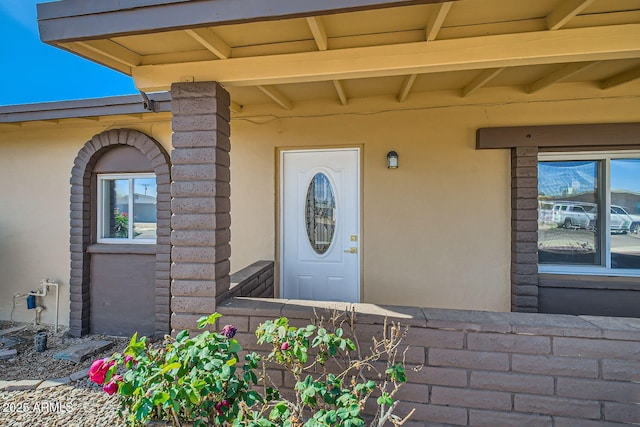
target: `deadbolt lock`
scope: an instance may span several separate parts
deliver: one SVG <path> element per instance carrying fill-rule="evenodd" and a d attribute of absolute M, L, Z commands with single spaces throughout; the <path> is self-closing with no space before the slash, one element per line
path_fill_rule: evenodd
<path fill-rule="evenodd" d="M 351 235 L 350 238 L 351 241 L 357 241 L 358 239 L 357 240 L 357 235 Z"/>

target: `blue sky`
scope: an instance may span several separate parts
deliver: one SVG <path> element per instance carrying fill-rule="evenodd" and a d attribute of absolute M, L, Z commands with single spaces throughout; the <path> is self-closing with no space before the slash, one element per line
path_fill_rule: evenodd
<path fill-rule="evenodd" d="M 571 187 L 575 193 L 594 192 L 596 183 L 597 170 L 595 161 L 577 161 L 575 162 L 545 162 L 539 164 L 539 190 L 548 196 L 561 196 Z M 611 189 L 615 191 L 628 191 L 640 194 L 640 159 L 612 159 L 611 164 Z"/>
<path fill-rule="evenodd" d="M 40 41 L 37 22 L 36 4 L 48 2 L 52 0 L 0 0 L 0 55 L 2 62 L 0 69 L 0 78 L 4 85 L 0 93 L 0 105 L 9 105 L 75 99 L 91 98 L 138 93 L 131 78 L 118 72 L 91 62 L 60 49 L 55 48 Z"/>

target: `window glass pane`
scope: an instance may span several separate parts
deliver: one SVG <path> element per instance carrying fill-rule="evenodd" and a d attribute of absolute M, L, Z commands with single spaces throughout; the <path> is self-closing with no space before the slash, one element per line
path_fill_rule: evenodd
<path fill-rule="evenodd" d="M 611 212 L 610 216 L 611 226 L 611 258 L 612 268 L 640 269 L 640 159 L 612 159 L 611 164 Z"/>
<path fill-rule="evenodd" d="M 129 210 L 129 181 L 126 179 L 106 179 L 102 181 L 102 207 L 103 211 L 102 238 L 128 238 Z"/>
<path fill-rule="evenodd" d="M 599 161 L 551 161 L 553 162 L 538 162 L 538 255 L 540 264 L 585 265 L 601 265 L 598 216 L 599 206 L 597 185 L 599 165 Z"/>
<path fill-rule="evenodd" d="M 336 207 L 334 194 L 329 179 L 322 173 L 318 173 L 312 179 L 307 192 L 305 211 L 307 235 L 310 243 L 315 252 L 319 254 L 324 254 L 329 248 L 333 239 L 335 227 L 335 209 Z"/>
<path fill-rule="evenodd" d="M 157 193 L 156 182 L 155 178 L 138 178 L 133 180 L 134 184 L 133 216 L 134 220 L 133 227 L 133 239 L 155 239 L 157 226 L 156 209 Z"/>

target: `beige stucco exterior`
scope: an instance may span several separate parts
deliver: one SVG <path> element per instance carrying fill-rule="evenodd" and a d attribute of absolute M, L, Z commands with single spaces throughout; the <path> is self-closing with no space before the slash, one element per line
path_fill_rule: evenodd
<path fill-rule="evenodd" d="M 497 311 L 510 310 L 510 158 L 508 150 L 475 150 L 475 132 L 479 127 L 640 121 L 639 86 L 615 89 L 602 99 L 597 89 L 584 84 L 564 84 L 546 94 L 527 96 L 512 88 L 490 88 L 462 105 L 458 98 L 447 92 L 418 93 L 400 106 L 392 97 L 359 98 L 343 108 L 324 100 L 299 104 L 289 113 L 268 104 L 255 105 L 232 117 L 231 183 L 232 241 L 232 272 L 260 259 L 277 259 L 277 151 L 291 147 L 362 146 L 362 302 Z M 10 318 L 13 294 L 36 289 L 41 279 L 49 278 L 60 283 L 60 324 L 69 324 L 69 179 L 74 158 L 85 142 L 107 129 L 130 128 L 144 132 L 171 150 L 171 117 L 166 113 L 133 119 L 62 120 L 57 123 L 3 124 L 0 133 L 0 188 L 5 208 L 0 211 L 0 312 L 4 321 Z M 393 148 L 400 154 L 400 168 L 388 171 L 384 156 Z M 47 308 L 42 315 L 44 323 L 53 323 L 54 297 L 48 295 L 41 303 Z M 13 320 L 28 321 L 34 316 L 22 304 L 14 309 Z"/>
<path fill-rule="evenodd" d="M 108 120 L 104 123 L 84 120 L 68 120 L 56 125 L 37 123 L 19 125 L 5 125 L 0 133 L 0 193 L 4 199 L 0 213 L 0 320 L 7 320 L 11 318 L 14 294 L 39 289 L 41 279 L 47 278 L 59 283 L 60 289 L 58 322 L 63 325 L 69 325 L 69 279 L 70 275 L 69 222 L 70 178 L 74 160 L 82 146 L 95 135 L 112 128 L 126 127 L 141 131 L 160 142 L 166 149 L 170 149 L 170 123 L 166 118 L 161 122 L 140 123 L 140 119 L 115 121 Z M 55 324 L 55 297 L 53 291 L 43 298 L 38 298 L 38 304 L 45 307 L 41 319 L 43 323 Z M 35 312 L 31 310 L 26 310 L 25 298 L 19 298 L 13 314 L 13 320 L 21 322 L 33 321 Z"/>
<path fill-rule="evenodd" d="M 585 87 L 581 100 L 564 99 L 563 89 L 576 90 L 569 85 L 551 95 L 525 98 L 515 90 L 495 89 L 466 105 L 450 106 L 451 94 L 439 93 L 417 96 L 400 109 L 394 101 L 384 97 L 358 100 L 348 107 L 339 109 L 321 103 L 298 105 L 294 113 L 269 116 L 273 111 L 257 111 L 254 117 L 239 117 L 232 121 L 232 271 L 256 260 L 275 257 L 277 187 L 276 150 L 290 147 L 363 146 L 363 190 L 362 241 L 363 283 L 362 298 L 364 302 L 483 310 L 508 311 L 510 306 L 510 159 L 508 150 L 475 150 L 475 132 L 479 127 L 638 121 L 638 100 L 620 91 L 619 96 L 606 99 L 596 97 L 597 89 Z M 386 169 L 386 153 L 392 148 L 400 154 L 400 167 L 395 171 Z"/>

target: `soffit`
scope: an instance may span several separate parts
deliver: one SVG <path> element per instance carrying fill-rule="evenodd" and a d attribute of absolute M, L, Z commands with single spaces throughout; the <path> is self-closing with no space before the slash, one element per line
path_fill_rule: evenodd
<path fill-rule="evenodd" d="M 458 0 L 451 2 L 414 5 L 319 15 L 314 13 L 290 18 L 157 31 L 152 30 L 74 40 L 48 41 L 53 44 L 133 76 L 141 90 L 166 90 L 172 81 L 218 80 L 230 90 L 236 110 L 253 103 L 275 102 L 285 108 L 309 99 L 337 99 L 344 105 L 347 98 L 392 95 L 403 101 L 412 92 L 455 90 L 462 96 L 470 96 L 485 87 L 514 86 L 529 94 L 564 82 L 590 82 L 604 89 L 624 84 L 635 85 L 640 77 L 640 0 L 538 0 L 534 1 L 492 0 Z"/>

